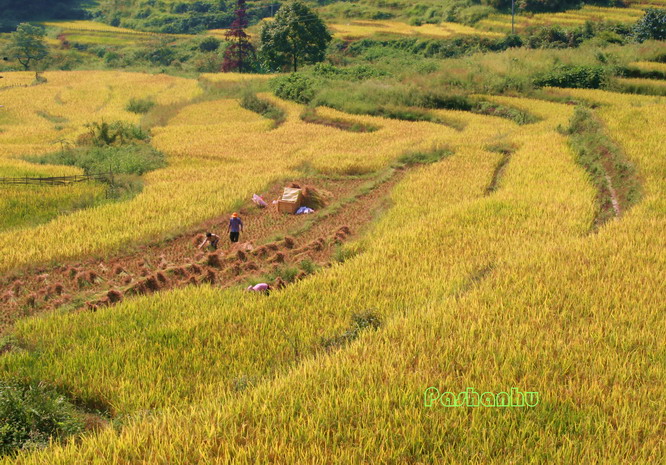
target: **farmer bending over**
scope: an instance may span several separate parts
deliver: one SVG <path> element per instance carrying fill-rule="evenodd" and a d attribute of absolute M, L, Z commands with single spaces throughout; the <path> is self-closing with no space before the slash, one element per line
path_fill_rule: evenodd
<path fill-rule="evenodd" d="M 233 213 L 230 219 L 229 223 L 228 230 L 230 237 L 231 242 L 238 242 L 240 234 L 243 230 L 243 224 L 241 219 L 237 213 Z"/>
<path fill-rule="evenodd" d="M 271 288 L 267 283 L 259 283 L 253 286 L 248 286 L 248 288 L 246 288 L 246 291 L 262 292 L 267 294 L 270 292 Z"/>
<path fill-rule="evenodd" d="M 201 249 L 205 244 L 209 243 L 215 251 L 216 249 L 217 251 L 219 240 L 220 242 L 220 238 L 218 235 L 208 232 L 207 231 L 206 236 L 206 237 L 202 243 L 200 244 L 198 248 Z"/>

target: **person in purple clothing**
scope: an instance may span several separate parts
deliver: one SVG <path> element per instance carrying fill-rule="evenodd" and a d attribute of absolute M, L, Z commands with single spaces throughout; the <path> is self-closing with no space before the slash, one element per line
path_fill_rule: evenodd
<path fill-rule="evenodd" d="M 248 286 L 248 288 L 246 288 L 246 291 L 262 292 L 267 294 L 270 292 L 271 288 L 267 283 L 259 283 L 253 286 Z"/>
<path fill-rule="evenodd" d="M 243 230 L 243 224 L 241 219 L 237 213 L 233 213 L 230 219 L 229 223 L 228 230 L 230 237 L 231 242 L 238 242 L 240 234 Z"/>

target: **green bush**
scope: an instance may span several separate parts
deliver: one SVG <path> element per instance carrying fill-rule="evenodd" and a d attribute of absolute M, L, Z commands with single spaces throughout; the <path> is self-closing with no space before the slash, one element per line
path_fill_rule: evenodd
<path fill-rule="evenodd" d="M 205 52 L 212 52 L 218 50 L 221 44 L 220 40 L 212 36 L 208 36 L 199 43 L 198 47 L 200 51 Z"/>
<path fill-rule="evenodd" d="M 132 98 L 126 106 L 126 110 L 138 114 L 144 114 L 151 110 L 155 105 L 155 101 L 149 98 L 142 99 L 136 98 Z"/>
<path fill-rule="evenodd" d="M 536 77 L 533 81 L 534 85 L 538 87 L 550 86 L 555 87 L 580 88 L 589 88 L 596 89 L 600 88 L 606 84 L 608 78 L 606 69 L 601 66 L 590 66 L 580 65 L 576 66 L 570 65 L 565 65 L 557 68 L 552 71 Z"/>
<path fill-rule="evenodd" d="M 109 123 L 103 121 L 90 123 L 86 125 L 89 131 L 87 135 L 81 138 L 79 142 L 83 145 L 91 144 L 100 147 L 112 145 L 122 145 L 136 141 L 147 141 L 149 137 L 148 133 L 139 127 L 133 124 L 120 121 Z"/>
<path fill-rule="evenodd" d="M 242 97 L 240 103 L 241 107 L 259 114 L 265 118 L 272 119 L 274 123 L 274 127 L 276 127 L 283 123 L 286 117 L 286 113 L 282 109 L 270 102 L 259 98 L 253 92 L 245 92 Z"/>
<path fill-rule="evenodd" d="M 112 170 L 114 174 L 142 175 L 150 171 L 164 167 L 166 163 L 164 155 L 147 144 L 132 144 L 123 146 L 87 147 L 77 148 L 27 159 L 32 162 L 43 164 L 56 164 L 72 166 L 76 166 L 83 169 L 86 174 L 107 173 Z"/>
<path fill-rule="evenodd" d="M 642 42 L 646 40 L 666 40 L 666 10 L 652 8 L 645 10 L 645 14 L 636 24 L 634 30 L 634 36 L 638 42 Z"/>
<path fill-rule="evenodd" d="M 441 160 L 446 157 L 451 155 L 453 152 L 447 149 L 441 148 L 429 151 L 421 151 L 409 152 L 401 156 L 397 161 L 401 164 L 409 166 L 420 164 L 430 164 Z"/>
<path fill-rule="evenodd" d="M 276 78 L 271 81 L 271 86 L 276 96 L 288 100 L 294 101 L 298 103 L 307 104 L 314 98 L 316 91 L 316 86 L 317 82 L 312 78 L 302 73 L 295 72 L 288 75 Z"/>
<path fill-rule="evenodd" d="M 72 435 L 81 433 L 84 429 L 83 422 L 73 405 L 55 391 L 37 383 L 26 384 L 6 380 L 0 382 L 0 455 L 12 454 L 21 449 L 44 447 L 48 445 L 50 439 L 62 439 Z"/>

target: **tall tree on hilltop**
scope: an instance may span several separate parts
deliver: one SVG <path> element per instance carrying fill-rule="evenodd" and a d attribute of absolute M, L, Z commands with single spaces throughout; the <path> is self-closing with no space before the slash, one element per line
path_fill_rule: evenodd
<path fill-rule="evenodd" d="M 254 46 L 249 42 L 249 37 L 244 30 L 248 25 L 247 13 L 245 0 L 237 0 L 237 7 L 235 11 L 236 18 L 225 35 L 230 44 L 225 51 L 222 69 L 225 72 L 235 71 L 240 72 L 245 72 L 250 70 L 251 60 L 255 53 Z"/>
<path fill-rule="evenodd" d="M 297 71 L 300 65 L 319 62 L 324 60 L 327 47 L 332 38 L 324 23 L 313 10 L 299 0 L 295 0 L 282 6 L 278 11 L 273 21 L 268 21 L 264 23 L 260 32 L 261 47 L 259 51 L 269 68 L 281 70 L 287 68 Z"/>
<path fill-rule="evenodd" d="M 5 51 L 11 59 L 15 59 L 23 66 L 26 71 L 29 70 L 31 64 L 41 61 L 48 56 L 48 50 L 44 40 L 45 33 L 42 27 L 33 26 L 28 23 L 21 23 L 14 32 L 10 35 L 9 42 L 6 47 Z"/>

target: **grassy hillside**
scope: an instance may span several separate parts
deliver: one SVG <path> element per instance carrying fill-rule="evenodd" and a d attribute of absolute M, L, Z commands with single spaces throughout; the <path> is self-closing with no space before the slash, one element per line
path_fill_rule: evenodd
<path fill-rule="evenodd" d="M 628 5 L 574 5 L 564 2 L 526 2 L 511 36 L 506 2 L 368 0 L 317 3 L 335 37 L 323 62 L 271 75 L 258 59 L 252 74 L 219 73 L 231 1 L 99 1 L 94 20 L 44 18 L 50 55 L 39 72 L 22 72 L 9 60 L 0 67 L 0 464 L 421 463 L 664 463 L 665 342 L 666 224 L 666 41 L 637 38 L 633 25 L 656 0 Z M 51 185 L 3 184 L 3 177 L 74 175 L 108 168 L 116 173 L 115 181 Z M 314 213 L 286 216 L 272 203 L 286 186 L 301 187 Z M 239 243 L 229 242 L 227 228 L 230 213 L 239 211 L 245 225 Z M 269 1 L 250 2 L 254 23 L 271 14 Z M 217 248 L 202 248 L 206 231 L 222 236 Z M 246 292 L 248 284 L 271 283 L 269 293 Z M 107 198 L 117 184 L 126 183 L 131 194 Z M 266 209 L 253 203 L 253 194 L 264 195 Z M 510 397 L 516 405 L 505 407 L 496 402 Z"/>
<path fill-rule="evenodd" d="M 31 379 L 48 379 L 80 399 L 122 413 L 122 426 L 46 451 L 21 455 L 10 463 L 133 462 L 205 463 L 214 460 L 248 463 L 255 457 L 273 457 L 282 463 L 325 462 L 333 456 L 347 464 L 370 457 L 377 462 L 432 461 L 503 463 L 528 459 L 536 463 L 607 462 L 635 461 L 658 464 L 664 453 L 659 424 L 665 374 L 658 358 L 664 322 L 657 297 L 663 290 L 663 233 L 665 214 L 659 128 L 663 126 L 664 100 L 592 91 L 558 91 L 564 95 L 605 105 L 597 113 L 639 171 L 645 192 L 640 204 L 590 235 L 595 209 L 594 190 L 558 128 L 567 125 L 574 112 L 571 106 L 521 98 L 492 99 L 536 114 L 543 122 L 522 126 L 488 117 L 455 112 L 441 112 L 466 123 L 463 132 L 434 126 L 432 136 L 456 151 L 452 157 L 409 174 L 392 195 L 393 206 L 357 246 L 358 256 L 266 298 L 201 286 L 139 299 L 93 313 L 64 314 L 24 320 L 14 333 L 24 348 L 2 357 L 4 373 Z M 473 386 L 479 392 L 497 392 L 515 387 L 540 393 L 537 407 L 508 409 L 426 407 L 423 394 L 430 385 L 457 392 Z M 352 313 L 372 308 L 384 322 L 378 331 L 366 330 L 357 341 L 328 352 L 321 341 L 344 332 Z M 501 140 L 516 147 L 494 193 L 486 192 L 502 154 L 487 150 Z M 194 108 L 164 129 L 185 140 L 205 128 L 186 124 L 198 111 Z M 300 129 L 294 116 L 274 136 Z M 366 160 L 378 168 L 391 160 L 379 155 Z M 265 164 L 254 167 L 256 175 L 275 168 Z M 414 132 L 429 127 L 427 123 L 411 123 Z M 333 156 L 320 167 L 340 166 Z M 639 127 L 631 124 L 637 117 L 646 123 Z M 282 103 L 292 115 L 298 108 Z M 389 121 L 372 121 L 386 128 Z"/>

